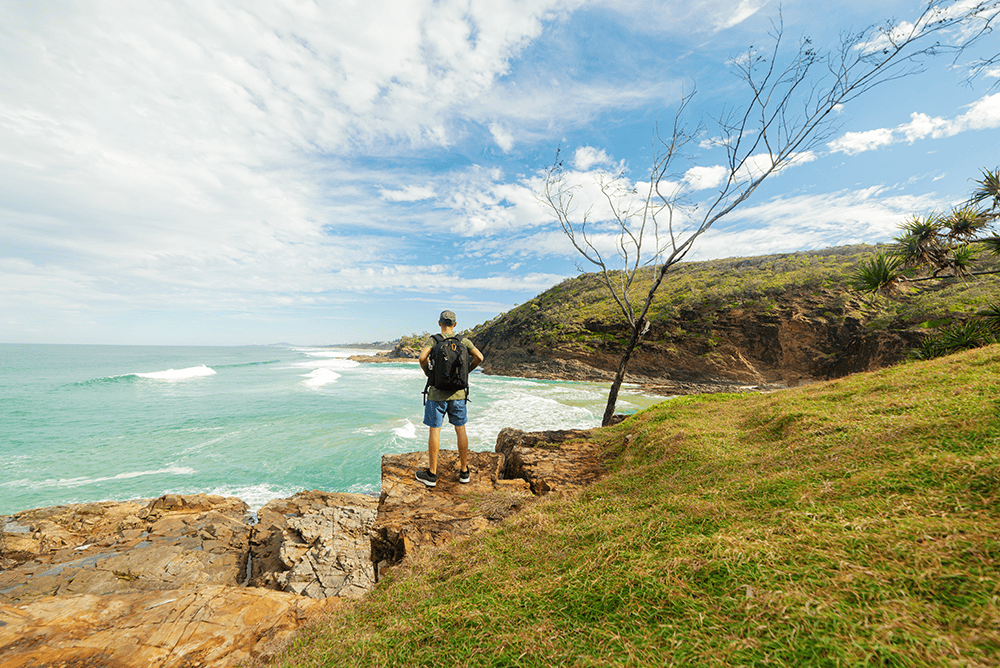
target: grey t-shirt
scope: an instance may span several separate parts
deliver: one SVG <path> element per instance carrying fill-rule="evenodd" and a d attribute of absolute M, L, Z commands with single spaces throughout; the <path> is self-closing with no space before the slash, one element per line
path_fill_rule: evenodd
<path fill-rule="evenodd" d="M 461 400 L 466 399 L 466 390 L 463 389 L 453 393 L 449 393 L 432 386 L 428 388 L 428 400 L 433 401 L 440 401 Z M 470 364 L 471 362 L 471 352 L 475 346 L 471 340 L 463 337 L 460 342 L 470 351 Z M 436 343 L 432 335 L 423 343 L 422 348 L 433 347 Z"/>

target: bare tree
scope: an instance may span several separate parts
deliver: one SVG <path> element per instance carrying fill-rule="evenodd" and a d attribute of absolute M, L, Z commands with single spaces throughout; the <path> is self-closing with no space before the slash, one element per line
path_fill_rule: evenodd
<path fill-rule="evenodd" d="M 752 196 L 766 179 L 808 155 L 834 132 L 833 112 L 879 85 L 921 72 L 924 59 L 949 51 L 958 53 L 991 31 L 991 23 L 1000 11 L 1000 0 L 971 3 L 967 0 L 928 0 L 916 21 L 883 24 L 843 36 L 837 49 L 819 51 L 808 38 L 803 39 L 790 57 L 785 55 L 783 26 L 780 15 L 769 35 L 770 47 L 766 50 L 752 47 L 733 64 L 747 88 L 747 103 L 727 109 L 711 123 L 719 134 L 714 143 L 726 151 L 725 174 L 716 194 L 699 206 L 691 202 L 680 167 L 689 157 L 684 151 L 702 128 L 689 129 L 682 120 L 694 93 L 683 95 L 669 135 L 654 131 L 653 158 L 647 182 L 634 185 L 623 171 L 597 179 L 608 213 L 595 217 L 593 207 L 579 215 L 573 201 L 582 185 L 570 181 L 559 156 L 547 171 L 543 190 L 537 194 L 584 260 L 594 266 L 627 321 L 630 333 L 608 396 L 602 424 L 610 424 L 629 360 L 649 326 L 647 317 L 655 294 L 671 266 L 683 260 L 701 234 Z M 641 271 L 652 267 L 652 283 L 644 295 L 633 294 Z"/>

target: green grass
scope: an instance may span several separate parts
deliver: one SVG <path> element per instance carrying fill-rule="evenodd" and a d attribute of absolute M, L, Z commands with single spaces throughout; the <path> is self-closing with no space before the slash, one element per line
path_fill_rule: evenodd
<path fill-rule="evenodd" d="M 417 556 L 362 601 L 302 633 L 277 666 L 996 666 L 1000 659 L 1000 345 L 767 395 L 701 395 L 670 400 L 598 433 L 613 472 L 608 479 L 573 497 L 539 499 L 492 530 Z"/>

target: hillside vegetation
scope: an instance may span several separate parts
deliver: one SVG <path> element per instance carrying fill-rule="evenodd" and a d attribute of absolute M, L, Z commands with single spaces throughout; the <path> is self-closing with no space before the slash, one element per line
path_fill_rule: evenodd
<path fill-rule="evenodd" d="M 954 279 L 910 284 L 893 300 L 867 298 L 849 288 L 859 263 L 876 252 L 873 246 L 845 246 L 818 251 L 678 264 L 669 274 L 658 292 L 650 312 L 651 327 L 630 367 L 633 379 L 648 384 L 659 379 L 761 383 L 803 378 L 832 378 L 897 363 L 934 327 L 968 317 L 1000 295 L 1000 275 L 983 276 L 968 280 Z M 548 376 L 600 380 L 615 367 L 629 330 L 623 317 L 596 274 L 583 274 L 564 282 L 472 331 L 471 336 L 486 356 L 485 372 L 509 375 Z M 652 276 L 650 271 L 645 284 L 635 287 L 634 294 L 644 295 Z M 988 259 L 982 268 L 995 268 L 996 259 Z M 573 373 L 585 366 L 594 373 Z"/>
<path fill-rule="evenodd" d="M 872 256 L 879 247 L 856 245 L 776 255 L 732 258 L 679 264 L 672 269 L 655 297 L 649 318 L 655 325 L 692 314 L 708 316 L 713 312 L 745 308 L 774 310 L 790 295 L 830 296 L 830 308 L 845 309 L 847 315 L 863 317 L 871 329 L 903 328 L 927 322 L 928 315 L 935 321 L 974 311 L 996 297 L 1000 279 L 990 276 L 961 279 L 951 278 L 932 283 L 915 283 L 903 288 L 899 300 L 868 300 L 850 289 L 853 275 L 862 259 Z M 584 323 L 595 320 L 624 327 L 624 320 L 596 274 L 582 274 L 564 282 L 474 330 L 480 332 L 490 325 L 505 320 L 534 320 L 539 337 L 548 332 L 551 344 L 576 339 L 586 328 Z M 985 257 L 976 267 L 984 271 L 1000 269 L 1000 261 Z M 644 298 L 652 279 L 652 271 L 633 291 Z"/>
<path fill-rule="evenodd" d="M 420 553 L 367 597 L 305 633 L 281 659 L 281 666 L 670 666 L 996 666 L 1000 658 L 1000 345 L 924 362 L 915 362 L 771 394 L 710 394 L 671 399 L 594 434 L 606 450 L 610 476 L 576 496 L 540 499 L 495 528 L 439 550 Z"/>

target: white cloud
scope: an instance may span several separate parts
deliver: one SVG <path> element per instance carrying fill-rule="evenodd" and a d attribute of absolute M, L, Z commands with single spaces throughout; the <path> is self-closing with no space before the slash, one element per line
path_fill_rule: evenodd
<path fill-rule="evenodd" d="M 893 143 L 893 131 L 889 129 L 876 129 L 862 132 L 849 132 L 828 144 L 828 148 L 833 152 L 844 152 L 851 155 L 870 150 Z"/>
<path fill-rule="evenodd" d="M 748 156 L 737 171 L 736 178 L 741 181 L 746 181 L 758 178 L 773 168 L 775 159 L 772 155 L 762 153 Z M 771 172 L 770 176 L 775 176 L 790 168 L 814 161 L 818 158 L 813 151 L 805 151 L 805 152 L 789 154 L 783 163 Z"/>
<path fill-rule="evenodd" d="M 855 154 L 879 148 L 903 141 L 913 142 L 930 137 L 936 139 L 954 136 L 962 132 L 1000 128 L 1000 93 L 985 96 L 968 106 L 968 111 L 951 119 L 930 116 L 917 112 L 911 113 L 911 120 L 894 128 L 884 128 L 861 132 L 849 132 L 827 144 L 830 151 Z"/>
<path fill-rule="evenodd" d="M 599 149 L 589 146 L 578 147 L 574 154 L 573 161 L 573 167 L 579 171 L 587 171 L 597 165 L 609 164 L 611 161 L 603 149 Z"/>
<path fill-rule="evenodd" d="M 639 32 L 673 35 L 686 35 L 702 33 L 713 33 L 734 27 L 752 17 L 770 2 L 770 0 L 686 0 L 682 2 L 657 0 L 595 0 L 590 4 L 607 6 L 614 15 L 627 18 L 630 22 L 630 28 Z"/>
<path fill-rule="evenodd" d="M 957 123 L 961 129 L 977 130 L 1000 128 L 1000 93 L 984 97 L 972 104 L 969 111 L 958 118 Z"/>
<path fill-rule="evenodd" d="M 934 36 L 938 44 L 961 44 L 979 30 L 990 20 L 996 17 L 1000 11 L 997 5 L 979 0 L 958 0 L 954 2 L 946 2 L 929 9 L 917 23 L 906 21 L 887 27 L 881 27 L 875 31 L 869 41 L 856 45 L 855 49 L 864 53 L 871 53 L 897 45 L 937 24 L 944 22 L 953 21 L 971 13 L 979 17 L 978 21 L 964 20 L 943 30 L 938 29 Z"/>
<path fill-rule="evenodd" d="M 381 204 L 433 200 L 436 184 L 377 187 L 387 180 L 370 168 L 356 168 L 355 156 L 447 146 L 467 123 L 454 112 L 476 113 L 472 103 L 489 92 L 523 48 L 541 33 L 544 21 L 562 8 L 562 0 L 500 0 L 487 5 L 413 0 L 347 5 L 328 12 L 313 3 L 223 2 L 208 0 L 192 5 L 169 3 L 141 7 L 102 2 L 79 5 L 30 4 L 5 12 L 0 37 L 4 74 L 0 79 L 0 216 L 4 246 L 19 261 L 5 266 L 4 286 L 20 285 L 23 303 L 46 303 L 61 313 L 106 299 L 123 307 L 157 308 L 169 303 L 208 309 L 315 302 L 317 292 L 344 290 L 336 271 L 410 256 L 412 221 L 381 216 Z M 378 235 L 395 227 L 392 245 Z"/>
<path fill-rule="evenodd" d="M 410 185 L 398 190 L 394 190 L 379 188 L 379 194 L 382 199 L 391 202 L 414 202 L 433 198 L 436 192 L 432 186 L 416 186 Z"/>
<path fill-rule="evenodd" d="M 465 276 L 453 266 L 441 265 L 426 266 L 396 266 L 362 269 L 346 269 L 338 273 L 338 283 L 342 288 L 360 292 L 374 292 L 386 290 L 399 290 L 421 292 L 449 292 L 454 290 L 459 283 L 463 289 L 492 291 L 501 290 L 532 293 L 544 290 L 566 277 L 561 275 L 542 273 L 530 273 L 521 275 L 507 274 L 495 274 L 480 278 Z"/>
<path fill-rule="evenodd" d="M 895 142 L 894 133 L 898 132 L 902 133 L 906 140 L 911 143 L 929 136 L 938 136 L 942 132 L 948 132 L 951 124 L 943 118 L 933 118 L 921 113 L 912 113 L 910 123 L 898 126 L 895 131 L 887 129 L 871 131 L 885 134 L 886 139 L 884 146 Z M 868 150 L 879 146 L 869 146 L 862 150 Z"/>
<path fill-rule="evenodd" d="M 716 28 L 720 30 L 731 28 L 743 22 L 755 14 L 763 7 L 768 4 L 769 0 L 739 0 L 739 3 L 734 8 L 730 7 L 716 18 Z"/>
<path fill-rule="evenodd" d="M 514 146 L 514 139 L 510 132 L 505 129 L 498 123 L 490 123 L 489 128 L 494 140 L 499 148 L 505 153 L 510 152 Z"/>
<path fill-rule="evenodd" d="M 947 204 L 932 195 L 916 196 L 894 194 L 881 186 L 855 191 L 843 191 L 827 194 L 776 198 L 763 203 L 736 210 L 699 239 L 690 259 L 705 259 L 749 255 L 759 255 L 861 243 L 871 244 L 886 241 L 898 232 L 897 226 L 906 217 L 914 212 L 934 210 Z"/>
<path fill-rule="evenodd" d="M 716 166 L 706 167 L 696 166 L 691 168 L 685 173 L 684 182 L 691 191 L 696 191 L 704 189 L 715 188 L 721 185 L 730 173 L 728 167 L 721 165 Z"/>

